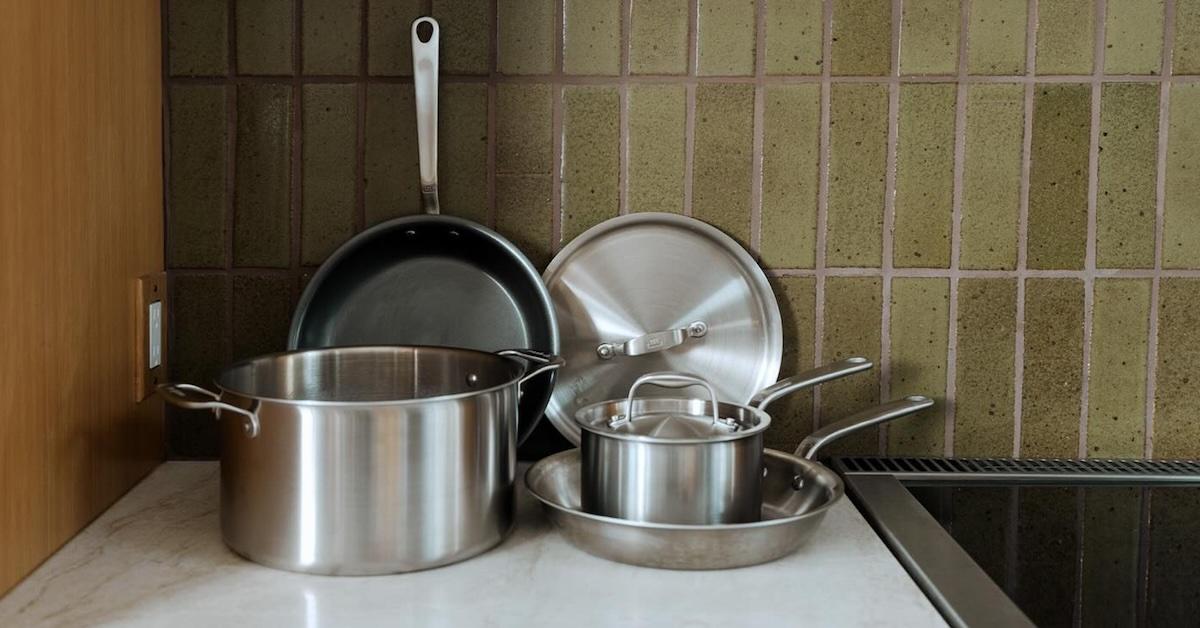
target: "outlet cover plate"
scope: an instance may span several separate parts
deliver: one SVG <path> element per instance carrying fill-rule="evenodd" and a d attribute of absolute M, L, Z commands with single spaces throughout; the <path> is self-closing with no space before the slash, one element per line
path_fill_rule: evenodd
<path fill-rule="evenodd" d="M 135 365 L 133 390 L 135 402 L 140 402 L 154 394 L 157 385 L 165 380 L 168 353 L 167 340 L 167 286 L 165 273 L 160 272 L 139 277 L 136 283 L 134 318 L 135 325 L 134 346 Z"/>

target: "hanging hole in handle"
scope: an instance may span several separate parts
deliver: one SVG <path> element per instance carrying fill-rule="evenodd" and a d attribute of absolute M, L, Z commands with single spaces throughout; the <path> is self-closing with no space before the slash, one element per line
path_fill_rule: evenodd
<path fill-rule="evenodd" d="M 421 19 L 416 26 L 416 32 L 418 39 L 421 43 L 427 43 L 432 39 L 434 32 L 434 27 L 431 21 L 426 19 Z"/>

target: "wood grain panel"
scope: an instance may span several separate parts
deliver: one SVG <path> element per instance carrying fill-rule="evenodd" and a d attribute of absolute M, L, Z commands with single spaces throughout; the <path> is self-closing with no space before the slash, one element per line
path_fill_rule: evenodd
<path fill-rule="evenodd" d="M 137 405 L 131 393 L 135 351 L 133 307 L 137 277 L 162 269 L 161 48 L 159 0 L 10 0 L 0 3 L 0 583 L 1 595 L 155 466 L 162 457 L 162 403 L 152 399 Z"/>

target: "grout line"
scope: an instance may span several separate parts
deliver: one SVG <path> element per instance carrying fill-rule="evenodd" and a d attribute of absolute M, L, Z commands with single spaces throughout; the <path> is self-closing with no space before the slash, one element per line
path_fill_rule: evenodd
<path fill-rule="evenodd" d="M 684 200 L 683 215 L 692 216 L 694 186 L 695 140 L 696 106 L 696 87 L 698 59 L 698 25 L 699 0 L 690 0 L 689 5 L 687 78 L 686 89 L 684 183 Z M 675 77 L 676 81 L 681 77 Z"/>
<path fill-rule="evenodd" d="M 627 79 L 630 73 L 632 9 L 632 0 L 621 0 L 620 19 L 620 81 L 618 89 L 619 93 L 619 134 L 618 211 L 619 215 L 629 214 L 629 191 L 630 185 L 629 172 L 630 150 L 630 98 Z"/>
<path fill-rule="evenodd" d="M 951 231 L 951 253 L 949 274 L 947 330 L 946 385 L 944 399 L 944 432 L 943 455 L 952 457 L 954 450 L 956 411 L 957 365 L 959 278 L 961 251 L 961 230 L 963 203 L 966 139 L 966 119 L 968 95 L 968 87 L 964 79 L 968 73 L 968 38 L 971 10 L 971 0 L 963 0 L 960 4 L 960 12 L 957 68 L 959 79 L 957 87 L 955 109 L 955 133 Z"/>
<path fill-rule="evenodd" d="M 1081 386 L 1079 404 L 1078 443 L 1077 454 L 1078 458 L 1087 458 L 1087 435 L 1090 394 L 1091 354 L 1095 300 L 1094 272 L 1096 268 L 1097 246 L 1097 206 L 1098 202 L 1100 137 L 1102 85 L 1100 79 L 1105 63 L 1107 0 L 1094 0 L 1094 34 L 1093 75 L 1091 85 L 1091 99 L 1088 178 L 1087 219 L 1085 253 L 1083 338 L 1081 372 Z"/>
<path fill-rule="evenodd" d="M 763 186 L 763 167 L 765 136 L 765 89 L 763 80 L 765 76 L 765 39 L 767 0 L 756 0 L 755 15 L 755 39 L 754 64 L 755 80 L 753 110 L 752 154 L 750 195 L 750 235 L 749 248 L 752 255 L 759 257 L 761 246 L 761 233 Z"/>
<path fill-rule="evenodd" d="M 551 200 L 552 216 L 551 231 L 552 235 L 551 252 L 556 254 L 562 245 L 564 211 L 562 193 L 564 168 L 565 138 L 563 119 L 563 85 L 561 81 L 565 41 L 564 36 L 565 5 L 564 0 L 555 0 L 555 34 L 553 72 L 550 78 L 552 90 L 552 190 Z"/>
<path fill-rule="evenodd" d="M 486 134 L 487 138 L 485 175 L 486 195 L 487 225 L 495 229 L 499 223 L 497 187 L 498 105 L 498 69 L 498 45 L 499 33 L 498 4 L 497 0 L 489 0 L 488 7 L 489 14 L 488 71 L 488 79 L 486 85 Z"/>
<path fill-rule="evenodd" d="M 1003 588 L 1009 597 L 1014 597 L 1017 590 L 1018 581 L 1020 570 L 1018 564 L 1020 538 L 1019 531 L 1020 518 L 1019 514 L 1020 508 L 1020 487 L 1009 487 L 1009 505 L 1004 532 L 1005 540 L 1005 575 Z"/>
<path fill-rule="evenodd" d="M 1045 269 L 999 270 L 971 269 L 961 269 L 954 271 L 944 268 L 913 268 L 894 268 L 890 276 L 908 278 L 918 277 L 957 278 L 1006 278 L 1015 279 L 1038 278 L 1083 279 L 1090 274 L 1085 270 Z M 779 277 L 797 277 L 821 275 L 839 277 L 882 277 L 882 269 L 862 267 L 832 267 L 819 270 L 811 268 L 769 268 L 763 270 L 768 276 Z M 1097 278 L 1151 278 L 1158 276 L 1165 278 L 1200 278 L 1200 269 L 1166 269 L 1159 271 L 1149 268 L 1139 269 L 1121 268 L 1119 269 L 1099 269 L 1091 273 Z"/>
<path fill-rule="evenodd" d="M 890 397 L 891 361 L 891 336 L 890 332 L 894 237 L 899 131 L 900 86 L 898 77 L 900 72 L 899 63 L 903 9 L 903 0 L 892 0 L 891 51 L 891 75 L 888 85 L 889 102 L 888 107 L 888 134 L 887 138 L 881 257 L 881 312 L 879 399 L 884 401 Z M 889 424 L 884 423 L 878 431 L 879 454 L 885 455 L 888 449 Z"/>
<path fill-rule="evenodd" d="M 831 111 L 831 85 L 829 81 L 831 61 L 833 0 L 823 0 L 822 62 L 820 90 L 820 116 L 818 168 L 818 201 L 817 206 L 814 268 L 811 272 L 815 275 L 814 300 L 814 335 L 812 365 L 817 367 L 823 360 L 824 311 L 826 271 L 826 233 L 829 186 L 829 178 Z M 812 402 L 812 430 L 817 430 L 821 423 L 821 386 L 813 387 Z"/>
<path fill-rule="evenodd" d="M 1089 532 L 1086 522 L 1086 500 L 1084 488 L 1077 486 L 1070 490 L 1074 493 L 1075 509 L 1075 524 L 1074 528 L 1076 535 L 1073 561 L 1074 565 L 1074 583 L 1072 595 L 1072 618 L 1074 627 L 1082 628 L 1085 560 L 1093 557 L 1091 553 L 1085 554 L 1085 535 Z"/>
<path fill-rule="evenodd" d="M 1150 625 L 1147 620 L 1149 603 L 1150 585 L 1151 513 L 1153 488 L 1148 487 L 1139 487 L 1139 508 L 1137 558 L 1137 568 L 1136 572 L 1138 579 L 1135 595 L 1135 625 L 1141 626 Z M 1172 4 L 1172 0 L 1167 1 Z"/>
<path fill-rule="evenodd" d="M 1018 227 L 1018 246 L 1016 312 L 1014 363 L 1013 457 L 1020 457 L 1022 423 L 1024 363 L 1025 342 L 1024 338 L 1026 285 L 1029 204 L 1034 100 L 1034 84 L 1030 82 L 1025 84 L 1024 124 L 1020 186 L 1020 203 Z M 1026 35 L 1026 76 L 1032 79 L 1035 71 L 1038 0 L 1028 0 Z"/>
<path fill-rule="evenodd" d="M 293 65 L 291 115 L 290 133 L 291 137 L 289 165 L 290 169 L 290 239 L 289 271 L 293 278 L 298 277 L 302 257 L 303 201 L 302 176 L 303 154 L 303 83 L 301 79 L 303 64 L 302 38 L 303 34 L 303 0 L 295 0 L 294 4 L 292 50 Z M 299 280 L 292 282 L 292 291 L 298 290 Z M 293 300 L 297 296 L 293 292 Z"/>
<path fill-rule="evenodd" d="M 356 131 L 355 164 L 355 212 L 353 229 L 356 234 L 365 228 L 366 219 L 365 214 L 365 156 L 367 85 L 365 80 L 369 73 L 368 66 L 368 57 L 369 45 L 368 38 L 369 0 L 363 0 L 360 9 L 360 39 L 359 80 L 356 86 Z"/>
<path fill-rule="evenodd" d="M 237 37 L 236 20 L 237 0 L 229 0 L 227 8 L 228 57 L 227 75 L 222 81 L 226 99 L 227 136 L 226 141 L 226 206 L 224 244 L 225 309 L 226 325 L 221 334 L 221 346 L 222 354 L 227 363 L 233 360 L 233 345 L 232 336 L 234 307 L 233 282 L 229 276 L 234 267 L 234 253 L 236 218 L 236 191 L 238 100 L 240 86 L 229 84 L 229 79 L 237 74 Z"/>

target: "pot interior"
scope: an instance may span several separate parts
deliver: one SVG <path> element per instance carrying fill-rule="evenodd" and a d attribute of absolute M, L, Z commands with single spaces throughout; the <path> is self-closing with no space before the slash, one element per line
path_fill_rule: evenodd
<path fill-rule="evenodd" d="M 410 346 L 380 346 L 376 347 L 347 347 L 289 352 L 259 357 L 236 364 L 222 373 L 217 382 L 222 389 L 245 396 L 293 401 L 336 402 L 375 402 L 416 400 L 475 392 L 514 383 L 525 370 L 518 362 L 494 354 L 464 349 Z"/>

